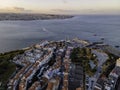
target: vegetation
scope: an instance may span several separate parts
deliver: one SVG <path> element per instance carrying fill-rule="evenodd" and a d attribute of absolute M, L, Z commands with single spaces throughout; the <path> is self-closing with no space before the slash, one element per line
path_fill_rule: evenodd
<path fill-rule="evenodd" d="M 115 66 L 116 62 L 116 61 L 119 57 L 115 55 L 108 52 L 105 52 L 108 54 L 109 58 L 104 64 L 102 70 L 103 68 L 103 76 L 104 74 L 107 78 L 108 76 Z"/>
<path fill-rule="evenodd" d="M 83 78 L 84 76 L 83 81 L 83 86 L 84 90 L 85 90 L 85 76 L 86 74 L 90 76 L 94 75 L 94 74 L 96 71 L 96 67 L 95 67 L 92 69 L 89 63 L 90 63 L 91 60 L 97 67 L 97 61 L 96 57 L 91 51 L 91 49 L 87 48 L 81 48 L 77 47 L 79 48 L 74 48 L 70 56 L 72 62 L 76 64 L 78 64 L 78 63 L 82 66 L 84 70 L 83 69 L 84 73 L 84 74 Z"/>
<path fill-rule="evenodd" d="M 95 64 L 97 65 L 97 61 L 96 58 L 91 51 L 91 49 L 87 48 L 81 48 L 77 47 L 79 48 L 74 48 L 72 52 L 70 57 L 72 62 L 74 63 L 78 63 L 82 66 L 83 66 L 85 70 L 84 70 L 86 74 L 90 75 L 90 76 L 94 75 L 94 74 L 96 71 L 96 67 L 92 68 L 94 69 L 91 68 L 89 62 L 90 64 L 90 60 L 92 60 L 94 63 Z"/>
<path fill-rule="evenodd" d="M 8 80 L 11 75 L 15 70 L 16 69 L 16 65 L 12 62 L 12 60 L 15 56 L 19 54 L 23 54 L 24 52 L 24 50 L 18 50 L 14 51 L 3 53 L 0 54 L 0 81 L 2 84 L 2 88 L 0 85 L 0 90 L 3 88 L 3 90 Z"/>

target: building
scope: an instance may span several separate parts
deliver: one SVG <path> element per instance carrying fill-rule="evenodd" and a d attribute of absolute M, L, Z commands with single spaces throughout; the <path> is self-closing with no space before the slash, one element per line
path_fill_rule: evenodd
<path fill-rule="evenodd" d="M 117 58 L 116 65 L 116 66 L 120 67 L 120 57 L 118 60 Z"/>

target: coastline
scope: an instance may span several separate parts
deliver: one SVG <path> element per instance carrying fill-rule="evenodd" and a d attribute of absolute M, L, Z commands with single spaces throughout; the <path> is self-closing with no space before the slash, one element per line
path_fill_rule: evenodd
<path fill-rule="evenodd" d="M 120 57 L 120 49 L 115 47 L 116 46 L 111 45 L 106 42 L 96 41 L 95 42 L 88 40 L 84 39 L 80 39 L 82 43 L 83 42 L 86 42 L 90 44 L 90 45 L 94 45 L 94 43 L 99 44 L 99 42 L 102 46 L 102 44 L 106 46 L 102 47 L 103 50 L 111 53 L 116 55 Z M 43 41 L 45 40 L 40 40 L 40 42 L 34 43 L 25 47 L 11 50 L 6 51 L 2 52 L 0 52 L 0 54 L 4 53 L 8 53 L 12 51 L 21 50 L 27 50 L 36 45 L 42 41 Z M 46 40 L 49 41 L 62 41 L 60 40 Z M 78 39 L 76 36 L 75 38 L 71 39 L 73 40 L 77 38 Z M 62 38 L 62 40 L 63 40 L 63 39 Z"/>
<path fill-rule="evenodd" d="M 0 21 L 11 21 L 9 20 L 14 21 L 27 21 L 40 20 L 46 20 L 59 19 L 63 19 L 72 18 L 75 16 L 67 15 L 61 15 L 47 14 L 27 14 L 13 13 L 0 13 Z"/>
<path fill-rule="evenodd" d="M 104 47 L 100 48 L 106 52 L 109 52 L 115 55 L 120 57 L 120 50 L 114 46 L 111 45 L 106 43 L 106 42 L 97 41 L 93 42 L 89 40 L 83 39 L 79 39 L 81 44 L 82 42 L 83 44 L 88 43 L 89 45 L 87 46 L 91 45 L 89 46 L 93 45 L 93 46 L 98 44 L 98 46 L 101 45 L 99 46 L 104 45 L 102 46 Z M 30 49 L 34 46 L 42 42 L 43 41 L 45 40 L 42 40 L 40 42 L 34 43 L 26 47 L 16 49 L 3 52 L 0 52 L 0 54 L 8 53 L 13 51 L 20 50 L 26 50 Z M 58 41 L 62 41 L 61 40 L 47 40 L 45 41 L 49 41 L 53 42 L 54 41 L 54 42 Z M 75 38 L 74 38 L 70 40 L 78 39 L 76 36 Z M 62 40 L 63 40 L 63 39 L 62 38 Z"/>
<path fill-rule="evenodd" d="M 30 45 L 30 47 L 23 48 L 20 50 L 12 51 L 4 53 L 1 53 L 0 56 L 1 54 L 0 58 L 4 59 L 1 61 L 5 63 L 5 66 L 3 63 L 2 67 L 4 65 L 6 68 L 6 63 L 8 64 L 7 67 L 8 68 L 10 64 L 11 65 L 14 65 L 12 66 L 14 70 L 10 70 L 9 74 L 4 73 L 6 74 L 3 75 L 7 75 L 8 78 L 5 78 L 1 80 L 5 83 L 1 84 L 4 86 L 7 82 L 9 84 L 7 84 L 10 88 L 11 86 L 11 82 L 9 82 L 9 83 L 4 80 L 9 79 L 11 79 L 8 81 L 12 81 L 11 80 L 12 75 L 14 79 L 14 74 L 16 74 L 18 69 L 20 68 L 16 66 L 19 65 L 20 65 L 24 68 L 25 68 L 24 65 L 27 65 L 31 67 L 29 68 L 33 67 L 31 65 L 34 63 L 36 67 L 36 65 L 35 63 L 37 63 L 36 60 L 41 60 L 41 59 L 37 59 L 37 56 L 38 58 L 43 54 L 38 50 L 42 50 L 42 52 L 44 48 L 46 52 L 47 48 L 48 48 L 48 52 L 50 50 L 52 50 L 50 54 L 50 57 L 52 58 L 51 56 L 54 51 L 56 51 L 55 48 L 55 46 L 58 45 L 56 48 L 57 50 L 57 47 L 60 47 L 61 44 L 63 49 L 60 48 L 60 51 L 66 50 L 65 48 L 69 47 L 69 49 L 73 49 L 77 54 L 76 49 L 77 51 L 82 50 L 87 52 L 86 55 L 89 55 L 89 54 L 94 56 L 95 57 L 90 57 L 95 60 L 97 59 L 95 55 L 101 56 L 101 54 L 106 58 L 108 58 L 107 54 L 112 52 L 113 56 L 116 56 L 116 52 L 118 55 L 120 54 L 115 51 L 113 53 L 114 48 L 113 48 L 109 45 L 108 45 L 103 42 L 91 42 L 88 40 L 84 40 L 79 38 L 75 38 L 73 39 L 68 39 L 53 41 L 55 40 L 50 41 L 44 40 L 40 41 L 40 42 L 33 45 Z M 95 74 L 99 76 L 101 75 L 99 74 L 97 74 L 95 72 L 99 73 L 99 69 L 97 70 L 95 66 L 93 69 L 90 69 L 95 73 L 90 72 L 92 73 L 87 72 L 88 76 L 89 75 L 93 75 Z M 74 58 L 75 53 L 73 53 L 68 55 L 73 55 L 71 56 L 70 56 L 72 60 L 73 63 L 75 56 Z M 101 60 L 102 59 L 98 58 L 99 59 L 98 62 L 101 62 L 101 64 L 100 65 L 104 64 L 104 58 L 102 62 L 101 61 Z M 29 57 L 33 58 L 33 57 L 36 59 L 31 59 L 27 58 L 29 56 Z M 97 65 L 97 64 L 97 60 L 96 63 L 94 60 L 94 64 Z M 88 56 L 87 56 L 86 60 L 88 60 L 89 62 Z M 75 61 L 77 65 L 77 58 Z M 99 68 L 101 66 L 98 65 L 97 67 Z M 27 59 L 23 59 L 23 57 L 27 57 L 25 58 Z M 85 57 L 81 57 L 82 60 Z M 1 68 L 1 70 L 4 70 L 4 68 Z M 38 52 L 39 53 L 40 53 L 39 56 L 39 57 L 38 56 Z M 100 53 L 98 54 L 96 52 Z M 51 59 L 47 59 L 50 60 L 51 60 Z M 91 51 L 92 49 L 92 53 Z M 26 56 L 27 54 L 28 56 Z M 45 60 L 47 60 L 46 58 Z M 88 65 L 87 63 L 86 65 Z M 8 70 L 10 69 L 6 69 Z M 87 69 L 85 70 L 87 71 Z M 9 71 L 5 71 L 7 72 Z M 35 54 L 32 54 L 33 53 Z M 49 54 L 48 55 L 49 57 Z M 18 58 L 20 59 L 17 59 Z M 108 59 L 105 59 L 106 60 Z M 89 72 L 89 69 L 88 70 Z"/>

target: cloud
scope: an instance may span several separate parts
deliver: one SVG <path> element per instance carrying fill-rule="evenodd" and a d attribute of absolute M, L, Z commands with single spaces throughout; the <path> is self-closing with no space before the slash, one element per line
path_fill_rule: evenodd
<path fill-rule="evenodd" d="M 64 4 L 69 3 L 65 0 L 62 0 Z"/>
<path fill-rule="evenodd" d="M 21 13 L 25 12 L 23 13 L 28 13 L 32 12 L 32 10 L 28 10 L 24 8 L 20 7 L 13 7 L 13 10 L 17 12 L 23 12 Z"/>
<path fill-rule="evenodd" d="M 52 13 L 65 14 L 120 14 L 120 10 L 106 10 L 108 9 L 103 10 L 89 9 L 73 10 L 71 9 L 68 10 L 64 9 L 52 9 L 51 11 Z"/>
<path fill-rule="evenodd" d="M 52 9 L 53 12 L 76 12 L 78 10 L 70 10 L 58 9 Z"/>
<path fill-rule="evenodd" d="M 98 12 L 96 10 L 92 9 L 87 9 L 75 10 L 69 10 L 59 9 L 55 9 L 52 11 L 63 12 L 67 12 L 65 13 L 70 12 L 72 13 L 73 12 L 81 13 L 79 12 L 84 13 L 93 13 Z"/>
<path fill-rule="evenodd" d="M 23 13 L 32 13 L 33 11 L 32 10 L 28 10 L 22 7 L 5 7 L 7 8 L 0 9 L 0 12 L 10 12 Z"/>
<path fill-rule="evenodd" d="M 76 14 L 80 12 L 79 10 L 75 10 L 69 9 L 70 10 L 66 9 L 53 9 L 52 8 L 51 13 L 62 14 Z"/>
<path fill-rule="evenodd" d="M 14 9 L 20 11 L 24 11 L 26 9 L 19 7 L 14 7 Z"/>

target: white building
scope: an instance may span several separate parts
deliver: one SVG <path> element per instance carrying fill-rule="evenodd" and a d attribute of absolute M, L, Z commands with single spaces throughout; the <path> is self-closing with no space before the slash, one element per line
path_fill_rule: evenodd
<path fill-rule="evenodd" d="M 120 57 L 118 60 L 117 58 L 116 65 L 116 66 L 120 67 Z"/>

